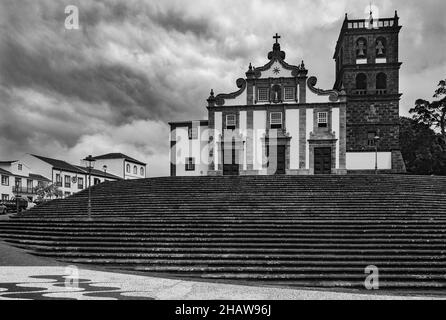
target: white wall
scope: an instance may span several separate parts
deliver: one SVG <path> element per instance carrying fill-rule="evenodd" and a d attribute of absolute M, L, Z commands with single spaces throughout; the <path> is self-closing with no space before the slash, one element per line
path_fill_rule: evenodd
<path fill-rule="evenodd" d="M 239 120 L 239 129 L 240 133 L 243 137 L 246 142 L 247 130 L 247 112 L 245 111 L 240 111 Z M 246 170 L 247 168 L 247 160 L 246 143 L 244 146 L 242 158 L 243 164 L 243 170 Z"/>
<path fill-rule="evenodd" d="M 1 195 L 3 194 L 7 194 L 9 197 L 10 200 L 13 196 L 12 189 L 13 184 L 14 186 L 14 178 L 11 176 L 0 174 L 0 179 L 1 177 L 2 176 L 8 176 L 9 178 L 9 184 L 7 185 L 2 185 L 0 180 L 0 202 L 2 198 Z"/>
<path fill-rule="evenodd" d="M 223 132 L 222 127 L 222 112 L 215 112 L 214 115 L 214 125 L 215 129 L 214 136 L 214 170 L 218 170 L 218 163 L 222 160 L 219 157 L 220 146 L 219 144 L 220 140 L 220 136 Z"/>
<path fill-rule="evenodd" d="M 375 152 L 346 152 L 346 165 L 348 170 L 375 170 Z M 391 152 L 378 152 L 378 169 L 387 170 L 391 169 Z"/>
<path fill-rule="evenodd" d="M 263 154 L 262 143 L 261 139 L 266 131 L 266 110 L 259 110 L 257 111 L 253 111 L 253 135 L 254 149 L 253 156 L 254 154 L 253 164 L 254 170 L 262 170 Z"/>
<path fill-rule="evenodd" d="M 290 144 L 290 169 L 299 169 L 299 109 L 290 109 L 286 111 L 286 129 L 292 138 L 291 137 Z"/>
<path fill-rule="evenodd" d="M 313 116 L 314 110 L 309 108 L 307 109 L 306 110 L 306 149 L 305 147 L 306 153 L 306 169 L 310 169 L 309 152 L 309 146 L 308 139 L 310 139 L 310 134 L 313 130 Z"/>
<path fill-rule="evenodd" d="M 207 145 L 209 137 L 207 126 L 198 126 L 198 139 L 189 140 L 188 133 L 188 126 L 183 127 L 177 127 L 172 133 L 176 142 L 175 153 L 176 151 L 176 176 L 192 176 L 207 175 L 208 167 L 208 155 L 209 151 Z M 195 158 L 195 171 L 186 171 L 185 165 L 187 157 L 191 157 Z"/>
<path fill-rule="evenodd" d="M 233 106 L 246 105 L 247 103 L 247 92 L 246 87 L 245 89 L 240 95 L 233 99 L 225 99 L 225 106 Z"/>
<path fill-rule="evenodd" d="M 145 178 L 146 174 L 146 170 L 145 166 L 129 161 L 125 160 L 124 163 L 125 174 L 124 179 L 136 179 Z M 144 173 L 142 176 L 140 173 L 140 169 L 143 168 L 144 168 Z M 130 166 L 130 172 L 127 171 L 127 164 L 131 165 Z M 137 169 L 137 173 L 135 175 L 134 173 L 134 169 L 135 165 Z M 98 170 L 102 170 L 102 168 L 97 168 Z"/>
<path fill-rule="evenodd" d="M 20 160 L 22 162 L 27 165 L 32 173 L 41 175 L 45 177 L 50 180 L 52 180 L 52 166 L 49 164 L 29 154 L 25 154 Z"/>
<path fill-rule="evenodd" d="M 340 136 L 340 111 L 338 107 L 333 107 L 332 110 L 332 131 L 336 132 L 335 133 L 335 136 L 337 140 L 336 143 L 336 166 L 335 168 L 339 169 L 339 162 L 340 164 L 339 157 L 339 152 L 340 140 L 339 142 Z"/>
<path fill-rule="evenodd" d="M 107 168 L 106 172 L 115 175 L 124 179 L 124 169 L 125 171 L 124 164 L 124 159 L 99 159 L 95 161 L 94 168 L 97 170 L 103 171 L 103 166 L 106 164 Z"/>

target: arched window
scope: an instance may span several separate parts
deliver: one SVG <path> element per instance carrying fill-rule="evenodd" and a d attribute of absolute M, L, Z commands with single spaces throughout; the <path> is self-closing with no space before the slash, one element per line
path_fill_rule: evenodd
<path fill-rule="evenodd" d="M 378 37 L 376 41 L 376 47 L 375 45 L 376 51 L 376 55 L 378 58 L 382 58 L 386 56 L 386 42 L 385 38 L 381 37 Z"/>
<path fill-rule="evenodd" d="M 367 57 L 367 42 L 365 38 L 359 38 L 356 43 L 356 55 L 357 59 L 362 59 Z"/>
<path fill-rule="evenodd" d="M 137 167 L 136 164 L 133 168 L 133 174 L 137 174 Z"/>
<path fill-rule="evenodd" d="M 130 166 L 128 163 L 126 166 L 126 172 L 129 173 L 130 173 Z"/>
<path fill-rule="evenodd" d="M 143 176 L 144 176 L 144 169 L 142 166 L 140 169 L 140 175 Z"/>
<path fill-rule="evenodd" d="M 363 73 L 359 73 L 356 77 L 356 89 L 359 90 L 367 90 L 367 76 Z"/>
<path fill-rule="evenodd" d="M 386 74 L 381 72 L 382 73 L 378 73 L 376 77 L 376 89 L 379 90 L 383 90 L 387 89 L 387 76 Z"/>

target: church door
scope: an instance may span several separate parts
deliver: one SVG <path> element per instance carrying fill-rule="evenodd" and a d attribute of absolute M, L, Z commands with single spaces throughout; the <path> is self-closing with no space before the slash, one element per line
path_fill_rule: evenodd
<path fill-rule="evenodd" d="M 286 146 L 284 145 L 280 145 L 276 146 L 270 147 L 268 149 L 268 168 L 276 171 L 270 171 L 269 174 L 284 174 L 286 173 L 285 162 L 285 154 Z"/>
<path fill-rule="evenodd" d="M 327 147 L 323 147 L 325 148 L 314 148 L 314 174 L 331 174 L 331 148 Z"/>
<path fill-rule="evenodd" d="M 230 149 L 223 149 L 223 175 L 239 175 L 239 171 L 238 156 L 237 158 L 238 152 L 235 147 L 235 142 L 233 139 L 232 144 L 232 148 Z"/>

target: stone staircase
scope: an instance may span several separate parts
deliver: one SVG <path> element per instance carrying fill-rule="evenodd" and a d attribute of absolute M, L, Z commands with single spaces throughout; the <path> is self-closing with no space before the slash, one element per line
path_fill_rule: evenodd
<path fill-rule="evenodd" d="M 92 187 L 93 221 L 87 221 L 87 190 L 63 200 L 56 200 L 35 208 L 8 221 L 0 221 L 0 238 L 16 246 L 28 249 L 34 254 L 72 263 L 101 265 L 114 269 L 125 269 L 187 277 L 312 287 L 344 287 L 364 289 L 365 268 L 372 265 L 378 267 L 381 289 L 433 290 L 446 292 L 446 177 L 382 175 L 350 175 L 344 176 L 256 176 L 234 177 L 174 177 L 108 182 Z"/>

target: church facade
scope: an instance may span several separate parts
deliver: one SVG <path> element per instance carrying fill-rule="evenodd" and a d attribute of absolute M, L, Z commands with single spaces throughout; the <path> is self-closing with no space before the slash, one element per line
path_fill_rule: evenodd
<path fill-rule="evenodd" d="M 276 35 L 272 50 L 268 55 L 268 62 L 263 66 L 254 68 L 250 63 L 245 77 L 236 81 L 237 90 L 231 93 L 215 94 L 212 89 L 207 102 L 208 120 L 170 122 L 170 170 L 172 176 L 205 175 L 256 175 L 279 174 L 299 175 L 326 174 L 341 174 L 374 171 L 397 173 L 406 171 L 399 147 L 399 74 L 398 49 L 399 19 L 395 11 L 395 17 L 375 20 L 349 20 L 346 14 L 335 50 L 336 78 L 333 89 L 324 90 L 317 87 L 317 78 L 309 73 L 303 61 L 297 65 L 288 64 L 285 60 L 286 56 L 279 43 L 280 36 Z"/>

